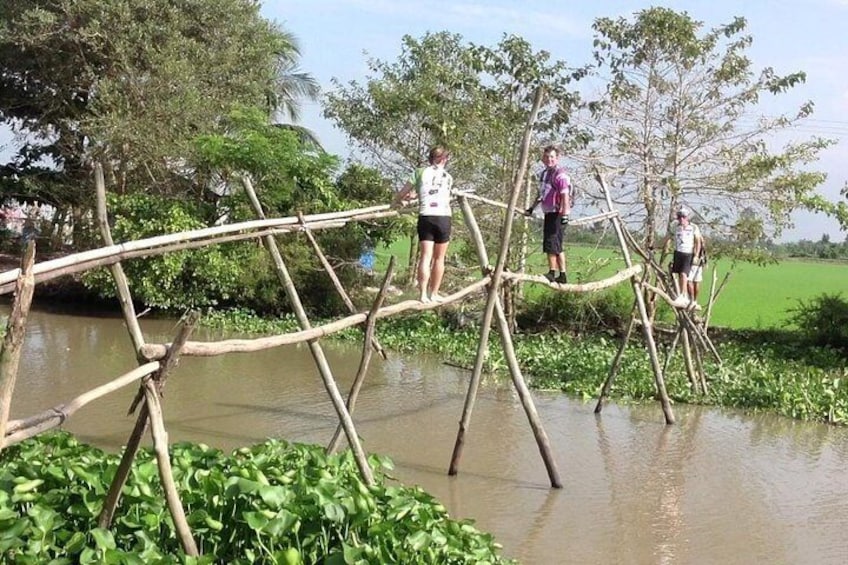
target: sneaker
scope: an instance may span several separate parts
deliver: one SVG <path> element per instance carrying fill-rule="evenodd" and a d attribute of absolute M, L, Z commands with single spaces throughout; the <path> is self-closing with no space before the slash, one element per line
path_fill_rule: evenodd
<path fill-rule="evenodd" d="M 680 308 L 684 308 L 688 306 L 690 302 L 688 298 L 684 295 L 678 295 L 672 302 L 672 306 Z"/>
<path fill-rule="evenodd" d="M 567 284 L 567 277 L 566 273 L 562 272 L 555 280 L 555 282 L 561 284 Z"/>
<path fill-rule="evenodd" d="M 429 297 L 425 294 L 422 293 L 419 298 L 419 301 L 423 303 L 430 303 L 431 301 Z"/>
<path fill-rule="evenodd" d="M 445 301 L 445 299 L 443 296 L 436 293 L 437 294 L 434 294 L 430 295 L 429 300 L 431 302 L 437 303 L 441 303 Z"/>
<path fill-rule="evenodd" d="M 549 272 L 544 275 L 544 276 L 548 281 L 552 283 L 555 282 L 556 278 L 555 271 L 549 271 Z"/>

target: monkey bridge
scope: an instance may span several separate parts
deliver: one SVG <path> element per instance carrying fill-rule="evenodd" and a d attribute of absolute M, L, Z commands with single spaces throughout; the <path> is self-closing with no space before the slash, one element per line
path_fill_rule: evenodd
<path fill-rule="evenodd" d="M 499 291 L 506 280 L 546 285 L 557 292 L 591 292 L 628 282 L 634 293 L 634 309 L 627 332 L 599 396 L 596 412 L 600 412 L 634 325 L 641 325 L 646 353 L 650 356 L 657 392 L 667 424 L 675 423 L 646 305 L 646 296 L 659 296 L 670 303 L 675 292 L 667 276 L 656 276 L 658 287 L 647 282 L 648 271 L 664 275 L 663 270 L 638 248 L 614 208 L 602 174 L 595 174 L 602 189 L 606 209 L 595 215 L 571 221 L 575 225 L 610 222 L 616 234 L 624 261 L 623 268 L 610 278 L 582 284 L 553 284 L 543 277 L 505 271 L 505 263 L 513 222 L 517 201 L 529 159 L 529 125 L 510 202 L 505 204 L 460 191 L 454 194 L 477 254 L 481 278 L 434 304 L 411 299 L 385 305 L 386 295 L 394 272 L 394 258 L 390 261 L 380 289 L 369 311 L 357 311 L 312 234 L 317 230 L 337 228 L 352 222 L 392 217 L 405 212 L 386 205 L 341 212 L 267 219 L 250 181 L 244 177 L 243 184 L 257 215 L 257 220 L 114 244 L 107 220 L 105 188 L 101 166 L 95 172 L 98 206 L 97 220 L 106 246 L 57 259 L 36 263 L 34 243 L 30 241 L 19 268 L 0 274 L 0 294 L 15 294 L 0 355 L 0 450 L 60 425 L 87 404 L 124 387 L 140 383 L 128 413 L 138 415 L 99 517 L 99 526 L 109 528 L 144 432 L 150 429 L 160 477 L 179 540 L 188 556 L 198 554 L 171 471 L 162 395 L 169 374 L 181 356 L 211 356 L 254 351 L 302 342 L 307 342 L 340 424 L 328 445 L 328 452 L 336 449 L 343 433 L 353 454 L 364 483 L 373 484 L 374 480 L 353 419 L 355 404 L 374 350 L 385 359 L 386 353 L 374 336 L 377 320 L 405 312 L 436 309 L 475 296 L 486 295 L 478 348 L 448 473 L 457 473 L 481 378 L 492 324 L 496 323 L 512 381 L 533 432 L 552 487 L 560 488 L 562 483 L 547 435 L 515 355 L 510 331 Z M 261 239 L 271 257 L 274 267 L 299 323 L 300 331 L 258 338 L 202 342 L 188 339 L 200 316 L 193 312 L 182 320 L 171 343 L 149 343 L 145 341 L 121 261 L 246 239 Z M 10 420 L 10 410 L 30 306 L 37 283 L 106 266 L 111 270 L 128 332 L 136 353 L 135 368 L 64 403 L 22 419 Z M 297 232 L 306 236 L 351 313 L 347 316 L 321 325 L 313 326 L 300 300 L 297 288 L 278 249 L 278 237 Z M 346 399 L 342 396 L 322 348 L 321 338 L 354 326 L 364 326 L 364 341 L 359 369 Z M 719 359 L 702 325 L 695 320 L 691 311 L 677 309 L 678 336 L 682 338 L 690 384 L 697 390 L 705 391 L 706 386 L 700 354 L 707 350 Z M 503 209 L 500 248 L 495 264 L 491 265 L 471 202 Z M 631 248 L 641 255 L 645 263 L 636 265 L 631 258 Z"/>

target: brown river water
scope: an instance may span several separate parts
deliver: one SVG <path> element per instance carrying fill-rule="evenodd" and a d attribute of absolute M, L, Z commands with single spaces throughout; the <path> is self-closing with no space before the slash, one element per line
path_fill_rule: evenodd
<path fill-rule="evenodd" d="M 391 456 L 397 467 L 393 474 L 405 484 L 417 484 L 440 499 L 454 517 L 472 519 L 504 546 L 504 554 L 527 564 L 752 564 L 848 564 L 848 430 L 771 416 L 710 408 L 676 406 L 677 425 L 665 426 L 659 405 L 637 406 L 609 404 L 599 418 L 593 414 L 593 405 L 552 393 L 533 393 L 565 486 L 552 490 L 525 414 L 509 383 L 484 382 L 473 416 L 458 477 L 446 475 L 470 374 L 433 358 L 392 355 L 385 362 L 376 355 L 353 417 L 366 450 Z M 201 441 L 227 451 L 271 437 L 325 445 L 335 428 L 334 413 L 307 347 L 303 344 L 255 353 L 203 358 L 184 358 L 169 380 L 163 405 L 171 441 Z M 12 408 L 12 418 L 26 417 L 104 383 L 136 367 L 127 332 L 119 317 L 32 312 Z M 66 424 L 67 429 L 99 447 L 116 451 L 125 442 L 134 421 L 124 415 L 137 387 L 131 386 L 82 408 Z M 323 345 L 342 391 L 346 391 L 359 363 L 360 347 L 331 343 Z M 148 342 L 169 342 L 174 332 L 173 321 L 141 319 Z M 193 339 L 213 339 L 210 335 L 196 334 Z"/>

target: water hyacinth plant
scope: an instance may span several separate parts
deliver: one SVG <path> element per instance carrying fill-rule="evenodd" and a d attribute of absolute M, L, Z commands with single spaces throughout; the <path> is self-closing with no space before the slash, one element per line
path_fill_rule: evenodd
<path fill-rule="evenodd" d="M 499 547 L 489 534 L 478 531 L 471 522 L 451 520 L 444 506 L 419 488 L 388 485 L 384 471 L 393 468 L 390 459 L 374 455 L 369 459 L 379 478 L 377 486 L 368 487 L 361 481 L 353 458 L 349 454 L 326 455 L 322 447 L 272 440 L 228 454 L 201 444 L 182 443 L 172 446 L 171 456 L 176 483 L 202 557 L 192 559 L 182 554 L 166 505 L 152 452 L 139 453 L 111 530 L 97 528 L 97 518 L 119 457 L 81 443 L 66 432 L 44 434 L 1 452 L 0 464 L 0 563 L 210 563 L 353 564 L 386 563 L 510 563 L 498 554 Z"/>

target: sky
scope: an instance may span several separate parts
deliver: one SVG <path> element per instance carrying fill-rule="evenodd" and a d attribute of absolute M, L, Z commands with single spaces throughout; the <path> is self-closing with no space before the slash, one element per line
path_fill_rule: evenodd
<path fill-rule="evenodd" d="M 837 140 L 838 144 L 822 153 L 815 169 L 828 173 L 828 181 L 818 189 L 829 199 L 838 202 L 840 190 L 848 181 L 848 0 L 757 0 L 667 1 L 589 0 L 566 2 L 528 2 L 521 0 L 318 0 L 265 0 L 261 13 L 295 35 L 300 41 L 302 70 L 313 75 L 325 90 L 332 88 L 331 80 L 364 82 L 368 76 L 367 59 L 374 58 L 389 62 L 398 60 L 403 35 L 419 38 L 428 32 L 446 31 L 459 34 L 468 42 L 493 46 L 506 34 L 523 36 L 535 50 L 548 50 L 553 56 L 575 66 L 591 62 L 592 24 L 597 17 L 626 17 L 651 6 L 663 6 L 687 12 L 709 28 L 732 21 L 737 15 L 745 18 L 754 43 L 748 52 L 756 69 L 772 66 L 779 75 L 803 70 L 807 75 L 806 83 L 794 89 L 790 95 L 767 99 L 758 110 L 762 115 L 792 114 L 807 99 L 815 102 L 814 116 L 788 135 L 802 139 L 815 135 Z M 781 240 L 820 239 L 826 233 L 836 242 L 847 238 L 833 219 L 801 211 L 793 216 L 795 227 L 785 231 Z M 327 151 L 346 158 L 350 152 L 344 135 L 321 116 L 320 103 L 305 104 L 300 123 L 316 132 Z"/>

